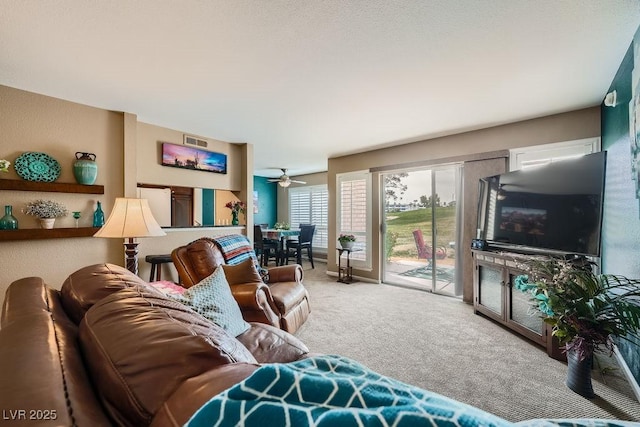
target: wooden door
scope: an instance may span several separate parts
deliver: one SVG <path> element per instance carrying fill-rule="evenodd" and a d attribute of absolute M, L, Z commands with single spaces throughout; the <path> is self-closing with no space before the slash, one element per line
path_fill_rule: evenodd
<path fill-rule="evenodd" d="M 189 187 L 171 187 L 171 227 L 189 227 L 193 226 L 193 188 Z"/>

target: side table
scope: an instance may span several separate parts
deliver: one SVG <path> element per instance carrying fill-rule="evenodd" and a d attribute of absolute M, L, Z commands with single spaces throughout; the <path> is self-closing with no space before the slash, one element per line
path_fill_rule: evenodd
<path fill-rule="evenodd" d="M 354 281 L 352 273 L 352 267 L 350 264 L 350 256 L 352 252 L 362 251 L 361 249 L 351 248 L 353 249 L 335 248 L 338 252 L 338 278 L 337 282 L 348 284 L 353 283 Z M 346 265 L 344 268 L 341 264 L 341 261 L 343 253 L 346 253 Z"/>
<path fill-rule="evenodd" d="M 148 255 L 145 257 L 145 261 L 151 264 L 151 269 L 149 281 L 151 282 L 156 281 L 161 281 L 161 268 L 162 268 L 161 264 L 168 263 L 172 263 L 173 261 L 170 254 L 164 254 L 162 255 Z M 153 279 L 155 275 L 155 280 Z"/>

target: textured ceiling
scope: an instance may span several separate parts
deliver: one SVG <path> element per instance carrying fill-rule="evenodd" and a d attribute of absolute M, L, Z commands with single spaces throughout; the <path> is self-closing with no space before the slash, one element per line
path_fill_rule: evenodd
<path fill-rule="evenodd" d="M 419 1 L 349 0 L 212 0 L 208 1 L 128 0 L 0 0 L 0 84 L 103 108 L 138 114 L 138 120 L 229 142 L 254 143 L 256 175 L 278 176 L 282 166 L 292 175 L 327 170 L 327 158 L 402 143 L 598 105 L 602 100 L 640 22 L 640 3 L 636 0 L 425 0 Z"/>

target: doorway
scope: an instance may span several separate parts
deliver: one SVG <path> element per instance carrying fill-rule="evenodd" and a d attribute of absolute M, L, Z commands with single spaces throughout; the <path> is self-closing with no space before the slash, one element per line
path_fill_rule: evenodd
<path fill-rule="evenodd" d="M 444 295 L 459 296 L 461 293 L 456 285 L 456 272 L 457 204 L 460 199 L 461 177 L 462 165 L 455 164 L 435 167 L 391 172 L 382 175 L 382 187 L 383 213 L 382 217 L 383 273 L 383 283 L 413 287 Z"/>

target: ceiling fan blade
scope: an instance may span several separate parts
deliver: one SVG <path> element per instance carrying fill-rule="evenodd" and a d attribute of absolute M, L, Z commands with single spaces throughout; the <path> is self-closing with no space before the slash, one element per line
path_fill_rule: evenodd
<path fill-rule="evenodd" d="M 294 180 L 290 180 L 291 183 L 306 184 L 306 182 L 304 181 Z"/>

